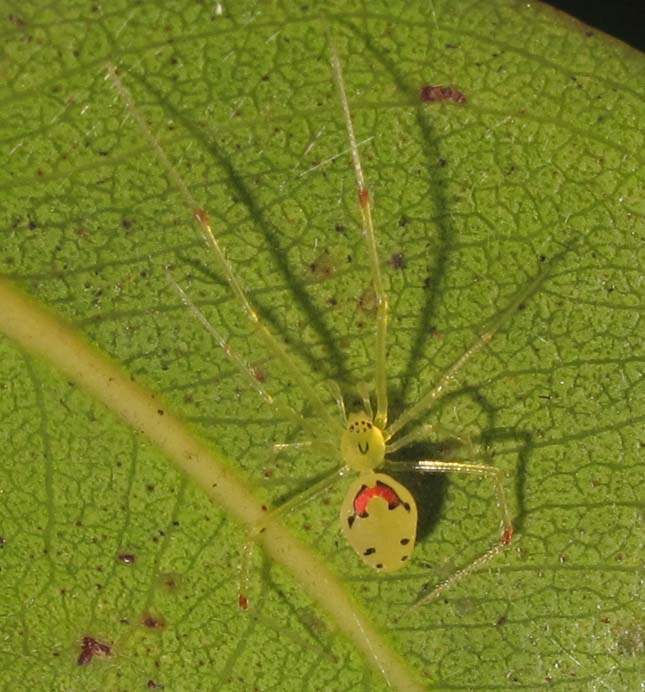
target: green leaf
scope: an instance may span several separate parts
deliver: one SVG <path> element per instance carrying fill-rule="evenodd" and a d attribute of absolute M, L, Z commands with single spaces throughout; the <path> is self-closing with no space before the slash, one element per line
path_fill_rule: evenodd
<path fill-rule="evenodd" d="M 644 502 L 642 462 L 643 390 L 643 57 L 544 8 L 496 1 L 430 3 L 325 3 L 324 8 L 288 3 L 109 3 L 25 3 L 5 13 L 1 137 L 3 150 L 1 274 L 31 296 L 19 319 L 7 307 L 20 296 L 5 282 L 0 293 L 0 350 L 2 470 L 0 476 L 0 681 L 3 689 L 330 690 L 387 689 L 379 661 L 395 687 L 459 689 L 637 689 L 643 667 L 642 581 Z M 280 409 L 271 408 L 181 302 L 166 273 L 179 283 L 276 400 L 312 416 L 292 368 L 271 355 L 236 301 L 214 256 L 204 247 L 189 204 L 106 75 L 113 64 L 177 174 L 212 221 L 214 230 L 263 322 L 283 339 L 309 384 L 337 415 L 327 381 L 336 380 L 351 404 L 359 383 L 373 380 L 374 301 L 342 111 L 329 64 L 330 36 L 338 52 L 369 189 L 390 308 L 388 360 L 392 420 L 415 402 L 537 276 L 541 285 L 502 321 L 492 344 L 471 359 L 424 421 L 460 432 L 463 442 L 442 432 L 397 454 L 400 458 L 476 459 L 503 468 L 517 534 L 510 548 L 427 606 L 409 610 L 418 597 L 496 544 L 500 517 L 490 483 L 476 479 L 404 476 L 420 506 L 419 542 L 406 569 L 382 577 L 364 566 L 337 530 L 344 483 L 288 516 L 267 538 L 269 556 L 254 552 L 248 613 L 238 609 L 239 566 L 248 523 L 262 504 L 275 505 L 331 472 L 338 460 L 307 449 L 274 454 L 272 444 L 306 439 Z M 188 427 L 187 444 L 204 451 L 201 482 L 184 476 L 167 445 Z M 422 102 L 424 85 L 454 87 L 467 102 Z M 206 487 L 211 473 L 240 489 L 240 496 Z M 144 398 L 158 416 L 154 434 L 143 420 Z M 337 596 L 311 594 L 320 583 L 335 585 Z"/>

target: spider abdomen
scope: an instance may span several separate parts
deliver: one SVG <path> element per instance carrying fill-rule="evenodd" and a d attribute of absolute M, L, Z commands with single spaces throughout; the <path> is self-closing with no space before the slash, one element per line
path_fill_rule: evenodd
<path fill-rule="evenodd" d="M 366 473 L 359 476 L 349 487 L 341 508 L 341 524 L 342 530 L 353 549 L 366 564 L 381 572 L 390 572 L 400 569 L 408 560 L 414 547 L 417 522 L 417 508 L 412 494 L 403 485 L 386 474 L 378 473 Z"/>

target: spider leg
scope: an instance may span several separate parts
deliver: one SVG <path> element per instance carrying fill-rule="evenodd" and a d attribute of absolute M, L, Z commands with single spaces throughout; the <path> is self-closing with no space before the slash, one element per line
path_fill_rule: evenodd
<path fill-rule="evenodd" d="M 437 474 L 450 473 L 459 473 L 489 478 L 494 484 L 501 521 L 502 529 L 499 542 L 493 546 L 480 556 L 435 587 L 430 593 L 420 598 L 413 606 L 416 607 L 433 601 L 445 591 L 455 585 L 465 577 L 478 569 L 504 550 L 511 542 L 513 535 L 513 527 L 509 507 L 503 485 L 504 474 L 501 469 L 484 464 L 477 464 L 458 461 L 447 461 L 435 459 L 428 459 L 410 462 L 392 462 L 386 461 L 383 468 L 393 471 L 412 471 Z"/>
<path fill-rule="evenodd" d="M 273 356 L 283 364 L 299 386 L 302 394 L 315 412 L 321 426 L 331 430 L 343 431 L 339 421 L 330 415 L 325 404 L 302 372 L 296 361 L 291 357 L 281 340 L 271 331 L 255 310 L 239 277 L 234 270 L 217 238 L 207 214 L 201 208 L 176 168 L 170 160 L 139 110 L 131 93 L 118 75 L 115 67 L 109 63 L 107 67 L 107 77 L 129 113 L 136 122 L 152 149 L 157 159 L 166 171 L 175 186 L 179 190 L 199 225 L 203 239 L 213 253 L 237 303 L 245 317 L 255 330 Z M 191 311 L 194 317 L 204 324 L 196 308 L 192 306 Z M 182 300 L 191 307 L 184 293 Z"/>
<path fill-rule="evenodd" d="M 239 606 L 245 610 L 248 606 L 249 579 L 250 562 L 255 544 L 261 540 L 262 535 L 276 518 L 283 516 L 301 507 L 321 494 L 333 485 L 351 470 L 346 466 L 342 466 L 335 469 L 317 482 L 311 485 L 282 504 L 274 508 L 265 515 L 261 521 L 257 522 L 248 530 L 247 539 L 242 550 L 240 573 Z"/>
<path fill-rule="evenodd" d="M 373 422 L 381 429 L 385 428 L 388 413 L 386 340 L 388 316 L 388 301 L 382 279 L 375 232 L 372 217 L 373 206 L 363 171 L 359 153 L 359 149 L 354 130 L 341 65 L 335 47 L 331 44 L 331 60 L 333 71 L 339 94 L 349 141 L 351 155 L 356 179 L 363 229 L 369 259 L 372 280 L 376 301 L 376 344 L 375 373 L 376 415 Z"/>
<path fill-rule="evenodd" d="M 386 444 L 386 454 L 390 454 L 402 449 L 419 440 L 425 440 L 434 432 L 459 441 L 463 445 L 468 447 L 469 451 L 469 459 L 474 457 L 473 445 L 470 436 L 453 430 L 437 423 L 421 425 L 410 432 L 397 438 L 395 442 Z"/>
<path fill-rule="evenodd" d="M 400 431 L 403 427 L 429 410 L 434 403 L 446 393 L 448 387 L 468 361 L 492 341 L 493 337 L 516 311 L 531 297 L 537 293 L 549 276 L 548 268 L 545 268 L 514 295 L 508 304 L 489 321 L 487 329 L 476 337 L 469 347 L 445 370 L 436 384 L 425 391 L 414 404 L 407 409 L 404 413 L 385 429 L 386 440 L 390 439 Z"/>

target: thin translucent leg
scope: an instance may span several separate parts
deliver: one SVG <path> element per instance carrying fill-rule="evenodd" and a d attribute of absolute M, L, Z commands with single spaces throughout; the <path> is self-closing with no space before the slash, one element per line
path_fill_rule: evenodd
<path fill-rule="evenodd" d="M 316 438 L 290 443 L 275 443 L 271 446 L 275 454 L 279 453 L 304 449 L 315 449 L 327 458 L 336 454 L 338 445 L 336 438 L 327 440 L 320 438 Z"/>
<path fill-rule="evenodd" d="M 420 440 L 426 440 L 432 433 L 436 433 L 450 437 L 459 441 L 469 449 L 469 458 L 474 457 L 472 442 L 469 436 L 454 431 L 439 424 L 425 424 L 418 427 L 408 433 L 398 437 L 396 441 L 392 443 L 387 443 L 386 448 L 386 454 L 390 454 L 406 447 L 411 444 Z"/>
<path fill-rule="evenodd" d="M 358 146 L 352 122 L 341 65 L 333 43 L 331 49 L 331 61 L 335 79 L 339 93 L 350 146 L 350 150 L 358 188 L 358 195 L 365 239 L 368 253 L 377 308 L 376 317 L 376 347 L 375 370 L 375 386 L 377 409 L 374 421 L 377 427 L 384 429 L 387 423 L 388 404 L 387 395 L 386 342 L 388 315 L 388 302 L 381 275 L 375 232 L 372 219 L 372 205 L 370 193 L 367 187 L 361 164 Z"/>
<path fill-rule="evenodd" d="M 516 312 L 519 306 L 535 294 L 544 283 L 549 273 L 545 269 L 519 291 L 515 295 L 509 304 L 490 321 L 487 331 L 477 337 L 461 356 L 454 361 L 439 379 L 438 383 L 429 389 L 409 408 L 385 430 L 385 439 L 390 439 L 407 424 L 424 413 L 445 393 L 448 386 L 455 378 L 464 365 L 476 354 L 492 341 L 494 336 L 508 319 Z"/>
<path fill-rule="evenodd" d="M 498 555 L 505 550 L 508 544 L 501 541 L 492 547 L 474 560 L 469 564 L 438 585 L 428 594 L 419 598 L 413 605 L 412 608 L 416 608 L 430 603 L 438 599 L 443 593 L 468 576 L 481 568 Z"/>
<path fill-rule="evenodd" d="M 130 92 L 117 75 L 115 67 L 109 63 L 107 67 L 107 76 L 129 112 L 134 118 L 158 159 L 184 198 L 199 224 L 204 240 L 214 253 L 238 303 L 245 315 L 274 356 L 281 361 L 300 387 L 303 395 L 309 402 L 318 417 L 329 430 L 342 430 L 339 422 L 331 417 L 323 402 L 301 372 L 295 361 L 291 358 L 283 345 L 260 319 L 247 298 L 245 291 L 214 234 L 207 214 L 202 210 L 176 169 L 169 159 L 139 111 Z"/>
<path fill-rule="evenodd" d="M 334 381 L 329 381 L 329 387 L 336 402 L 342 419 L 343 428 L 345 428 L 347 424 L 347 418 L 344 400 L 342 392 L 340 386 Z"/>
<path fill-rule="evenodd" d="M 501 517 L 502 532 L 498 543 L 468 565 L 451 576 L 440 584 L 429 594 L 423 597 L 415 603 L 415 607 L 428 603 L 434 600 L 442 593 L 479 568 L 505 549 L 511 541 L 513 536 L 513 527 L 508 504 L 503 486 L 503 470 L 483 464 L 474 464 L 458 461 L 447 461 L 432 459 L 413 462 L 392 462 L 386 461 L 383 468 L 393 471 L 416 471 L 426 473 L 460 473 L 474 475 L 488 478 L 493 481 Z"/>
<path fill-rule="evenodd" d="M 274 443 L 272 447 L 274 452 L 278 453 L 306 448 L 310 448 L 312 446 L 312 442 L 313 441 L 309 440 L 304 441 L 291 443 Z"/>
<path fill-rule="evenodd" d="M 370 396 L 370 389 L 368 383 L 359 383 L 357 387 L 358 392 L 361 397 L 365 413 L 372 419 L 374 418 Z"/>
<path fill-rule="evenodd" d="M 171 275 L 167 272 L 168 281 L 178 293 L 180 298 L 191 314 L 215 340 L 231 363 L 241 372 L 245 375 L 249 383 L 258 393 L 263 400 L 277 413 L 287 418 L 312 434 L 317 434 L 320 426 L 312 426 L 301 414 L 282 402 L 276 401 L 267 391 L 258 380 L 253 369 L 236 350 L 232 348 L 226 339 L 214 326 L 191 300 L 181 286 L 175 282 Z"/>
<path fill-rule="evenodd" d="M 239 604 L 242 609 L 247 609 L 248 603 L 249 568 L 254 546 L 260 536 L 270 525 L 272 521 L 291 512 L 317 497 L 350 471 L 349 467 L 342 466 L 282 504 L 268 512 L 263 519 L 249 529 L 246 542 L 243 547 L 241 559 Z"/>

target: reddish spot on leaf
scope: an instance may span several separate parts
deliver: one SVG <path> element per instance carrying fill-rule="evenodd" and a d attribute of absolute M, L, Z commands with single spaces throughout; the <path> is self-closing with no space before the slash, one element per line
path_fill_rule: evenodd
<path fill-rule="evenodd" d="M 130 553 L 120 553 L 118 556 L 118 560 L 124 564 L 132 564 L 136 561 L 136 557 L 134 554 Z"/>
<path fill-rule="evenodd" d="M 164 627 L 165 623 L 163 619 L 150 613 L 146 613 L 142 618 L 142 622 L 145 627 L 149 629 L 160 629 Z"/>
<path fill-rule="evenodd" d="M 248 599 L 245 594 L 240 594 L 239 597 L 239 607 L 245 611 L 248 607 Z"/>
<path fill-rule="evenodd" d="M 448 101 L 459 104 L 462 104 L 466 102 L 466 97 L 463 93 L 454 87 L 435 85 L 426 85 L 420 88 L 419 97 L 421 101 L 426 102 Z"/>
<path fill-rule="evenodd" d="M 502 543 L 503 545 L 507 545 L 511 542 L 513 535 L 513 529 L 511 528 L 507 528 L 503 530 L 502 539 Z"/>
<path fill-rule="evenodd" d="M 93 638 L 93 637 L 86 636 L 82 638 L 81 647 L 81 652 L 77 661 L 78 665 L 88 665 L 95 656 L 107 656 L 111 654 L 111 647 L 108 645 Z"/>

